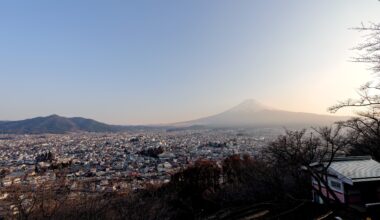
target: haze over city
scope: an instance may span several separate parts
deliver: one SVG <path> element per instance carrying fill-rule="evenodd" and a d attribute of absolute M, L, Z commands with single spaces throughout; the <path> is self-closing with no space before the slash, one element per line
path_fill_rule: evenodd
<path fill-rule="evenodd" d="M 371 77 L 365 66 L 348 61 L 357 54 L 350 49 L 361 41 L 362 33 L 349 29 L 363 22 L 380 20 L 379 5 L 377 1 L 335 1 L 325 0 L 312 3 L 308 1 L 190 1 L 185 2 L 167 1 L 150 2 L 92 1 L 10 1 L 0 3 L 0 26 L 4 32 L 0 36 L 1 120 L 16 120 L 53 114 L 86 117 L 113 124 L 151 124 L 187 121 L 219 113 L 232 107 L 247 99 L 253 98 L 275 108 L 293 111 L 328 114 L 326 109 L 337 101 L 357 95 L 355 89 Z M 351 113 L 342 111 L 337 114 L 344 115 Z"/>

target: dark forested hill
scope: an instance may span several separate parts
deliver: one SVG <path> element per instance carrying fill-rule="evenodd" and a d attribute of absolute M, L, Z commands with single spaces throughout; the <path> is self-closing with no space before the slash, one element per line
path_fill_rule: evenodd
<path fill-rule="evenodd" d="M 12 133 L 17 134 L 28 134 L 51 133 L 56 133 L 79 132 L 112 132 L 119 131 L 124 128 L 121 126 L 110 125 L 96 121 L 95 120 L 76 117 L 71 118 L 58 116 L 59 115 L 52 115 L 45 117 L 39 117 L 17 121 L 0 121 L 0 134 L 3 133 L 8 134 Z"/>

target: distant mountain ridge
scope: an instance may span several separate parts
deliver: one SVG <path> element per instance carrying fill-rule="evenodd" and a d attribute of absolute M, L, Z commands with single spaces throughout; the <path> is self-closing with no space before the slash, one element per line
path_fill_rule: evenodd
<path fill-rule="evenodd" d="M 0 134 L 35 134 L 48 133 L 59 134 L 71 132 L 114 132 L 119 131 L 124 128 L 121 126 L 110 125 L 93 120 L 79 117 L 75 117 L 69 118 L 56 115 L 51 115 L 46 117 L 39 117 L 17 121 L 0 121 Z"/>
<path fill-rule="evenodd" d="M 191 126 L 200 125 L 212 127 L 304 127 L 330 125 L 335 122 L 348 119 L 348 117 L 327 115 L 299 112 L 295 112 L 280 110 L 264 105 L 257 101 L 252 99 L 249 99 L 230 109 L 221 113 L 215 115 L 194 120 L 175 124 L 177 126 Z"/>
<path fill-rule="evenodd" d="M 191 128 L 202 128 L 206 127 L 217 128 L 272 128 L 276 127 L 301 128 L 306 128 L 312 126 L 318 126 L 329 125 L 337 121 L 347 120 L 349 117 L 336 116 L 315 114 L 311 113 L 295 112 L 280 110 L 264 105 L 254 99 L 249 99 L 230 109 L 221 113 L 211 116 L 185 122 L 176 123 L 168 125 L 136 126 L 125 126 L 111 125 L 93 120 L 79 117 L 64 117 L 56 115 L 52 115 L 45 117 L 39 117 L 16 121 L 0 121 L 0 134 L 38 134 L 47 133 L 58 134 L 74 132 L 108 132 L 131 131 L 153 129 L 166 129 Z"/>

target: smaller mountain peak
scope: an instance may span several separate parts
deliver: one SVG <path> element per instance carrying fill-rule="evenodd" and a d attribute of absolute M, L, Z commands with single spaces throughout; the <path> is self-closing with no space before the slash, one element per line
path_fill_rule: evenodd
<path fill-rule="evenodd" d="M 63 117 L 56 114 L 53 114 L 46 117 L 47 118 L 61 118 Z"/>

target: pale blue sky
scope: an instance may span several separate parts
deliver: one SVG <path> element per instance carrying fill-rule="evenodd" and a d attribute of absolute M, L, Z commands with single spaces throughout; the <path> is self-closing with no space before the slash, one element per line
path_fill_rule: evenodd
<path fill-rule="evenodd" d="M 347 62 L 356 52 L 348 50 L 361 41 L 361 34 L 348 29 L 363 22 L 374 21 L 380 22 L 380 2 L 373 0 L 330 0 L 310 1 L 306 0 L 290 1 L 277 0 L 247 1 L 198 0 L 190 1 L 167 0 L 157 1 L 76 0 L 58 1 L 49 0 L 19 1 L 0 1 L 0 120 L 12 120 L 52 114 L 87 117 L 110 123 L 123 124 L 163 123 L 188 120 L 220 112 L 248 98 L 254 98 L 274 107 L 286 110 L 325 113 L 328 106 L 339 100 L 355 95 L 355 89 L 369 77 L 365 66 Z"/>

